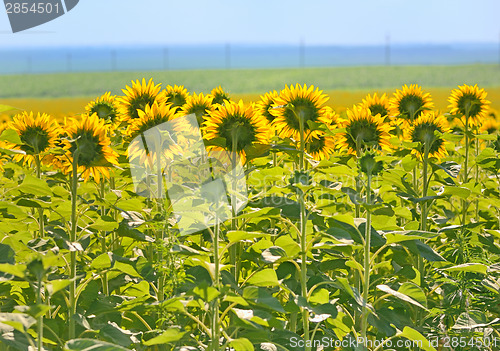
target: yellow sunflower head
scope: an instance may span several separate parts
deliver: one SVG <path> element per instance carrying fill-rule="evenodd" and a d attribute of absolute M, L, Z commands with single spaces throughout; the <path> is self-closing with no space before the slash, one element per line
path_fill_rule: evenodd
<path fill-rule="evenodd" d="M 390 151 L 392 147 L 390 140 L 391 137 L 389 133 L 393 127 L 388 123 L 384 122 L 384 118 L 378 114 L 373 116 L 368 108 L 360 106 L 353 106 L 352 109 L 346 109 L 347 119 L 339 120 L 339 126 L 345 128 L 345 132 L 339 134 L 339 145 L 341 149 L 347 150 L 348 153 L 355 154 L 359 156 L 362 150 L 368 148 L 373 149 Z"/>
<path fill-rule="evenodd" d="M 295 86 L 285 87 L 276 98 L 273 107 L 270 113 L 276 117 L 273 121 L 274 128 L 278 131 L 278 135 L 283 138 L 291 138 L 300 142 L 301 126 L 303 125 L 305 141 L 311 133 L 308 122 L 321 123 L 330 124 L 331 120 L 327 109 L 324 105 L 329 98 L 318 89 L 311 85 L 309 89 L 304 83 L 303 87 L 298 84 Z"/>
<path fill-rule="evenodd" d="M 223 105 L 225 101 L 229 101 L 231 100 L 229 94 L 223 90 L 221 86 L 219 86 L 211 90 L 210 96 L 211 94 L 213 97 L 213 104 L 216 105 Z"/>
<path fill-rule="evenodd" d="M 305 146 L 305 151 L 314 159 L 318 161 L 325 160 L 329 159 L 330 155 L 335 151 L 335 139 L 333 136 L 329 135 L 322 131 L 319 131 L 313 135 L 306 141 Z"/>
<path fill-rule="evenodd" d="M 412 152 L 422 159 L 426 148 L 428 147 L 429 157 L 434 157 L 439 159 L 446 156 L 447 152 L 445 147 L 446 141 L 439 135 L 449 130 L 447 119 L 442 115 L 433 111 L 426 111 L 415 120 L 407 131 L 407 138 L 409 141 L 419 143 L 419 146 L 413 149 Z"/>
<path fill-rule="evenodd" d="M 421 87 L 415 84 L 410 85 L 410 87 L 404 85 L 401 90 L 397 90 L 389 101 L 389 112 L 391 116 L 403 119 L 405 127 L 406 126 L 425 111 L 433 108 L 433 103 L 429 93 L 423 93 Z"/>
<path fill-rule="evenodd" d="M 490 101 L 486 100 L 487 92 L 483 89 L 479 89 L 477 85 L 471 86 L 465 84 L 453 90 L 448 100 L 451 105 L 447 106 L 451 109 L 450 113 L 459 115 L 463 123 L 469 123 L 469 125 L 474 126 L 480 125 L 482 121 L 487 115 L 488 109 Z"/>
<path fill-rule="evenodd" d="M 260 101 L 256 103 L 256 108 L 259 113 L 267 119 L 269 123 L 272 123 L 275 118 L 275 117 L 270 111 L 275 103 L 275 99 L 279 96 L 277 92 L 278 91 L 273 90 L 272 92 L 265 93 L 265 95 L 261 95 L 260 97 Z"/>
<path fill-rule="evenodd" d="M 92 114 L 96 113 L 100 119 L 102 119 L 108 122 L 114 122 L 117 120 L 118 112 L 118 105 L 116 101 L 116 96 L 111 94 L 110 92 L 106 92 L 106 93 L 99 97 L 93 101 L 89 102 L 85 108 L 88 114 L 92 115 Z"/>
<path fill-rule="evenodd" d="M 132 81 L 132 87 L 126 86 L 126 89 L 122 90 L 125 96 L 117 98 L 118 106 L 118 111 L 120 114 L 122 120 L 126 120 L 139 118 L 138 110 L 144 110 L 147 105 L 151 105 L 156 101 L 159 103 L 165 103 L 165 98 L 164 93 L 160 93 L 160 84 L 155 85 L 151 78 L 146 84 L 144 77 L 141 83 L 138 79 L 136 82 Z"/>
<path fill-rule="evenodd" d="M 129 158 L 132 160 L 141 156 L 141 162 L 148 160 L 152 161 L 158 155 L 172 159 L 173 155 L 182 153 L 182 149 L 178 142 L 182 134 L 182 129 L 187 127 L 174 122 L 176 118 L 181 116 L 171 104 L 159 104 L 155 102 L 150 106 L 146 106 L 145 111 L 139 111 L 139 118 L 132 121 L 125 133 L 131 138 L 135 138 L 129 147 Z"/>
<path fill-rule="evenodd" d="M 72 165 L 76 157 L 78 171 L 86 181 L 91 177 L 97 182 L 100 182 L 100 178 L 109 178 L 109 167 L 117 164 L 118 155 L 110 146 L 110 142 L 104 120 L 99 119 L 97 112 L 91 115 L 85 114 L 77 119 L 75 118 L 67 121 L 64 128 L 67 138 L 63 140 L 64 149 L 67 151 L 65 157 L 59 159 L 59 165 L 66 174 L 72 173 Z"/>
<path fill-rule="evenodd" d="M 209 94 L 205 95 L 202 93 L 199 94 L 193 93 L 193 95 L 189 96 L 185 104 L 181 110 L 182 115 L 188 116 L 186 115 L 194 114 L 198 123 L 198 126 L 191 126 L 192 128 L 201 127 L 203 123 L 209 114 L 215 110 L 213 103 L 213 96 Z"/>
<path fill-rule="evenodd" d="M 479 129 L 479 132 L 484 133 L 492 134 L 496 133 L 499 129 L 500 127 L 500 123 L 497 118 L 489 117 L 484 120 Z"/>
<path fill-rule="evenodd" d="M 22 145 L 10 145 L 11 148 L 23 151 L 26 154 L 18 154 L 14 156 L 14 160 L 19 161 L 21 160 L 31 166 L 35 161 L 35 155 L 40 158 L 42 162 L 46 163 L 45 158 L 43 154 L 48 152 L 55 147 L 61 130 L 57 121 L 50 116 L 44 113 L 34 116 L 33 112 L 23 112 L 20 114 L 16 115 L 8 125 L 8 127 L 16 131 L 20 138 Z"/>
<path fill-rule="evenodd" d="M 210 140 L 217 138 L 222 138 L 225 142 L 225 150 L 238 153 L 243 161 L 245 161 L 245 150 L 255 143 L 264 144 L 268 143 L 269 130 L 269 126 L 266 119 L 255 110 L 254 104 L 244 105 L 242 99 L 237 103 L 226 100 L 224 105 L 220 105 L 218 110 L 211 112 L 204 124 L 204 135 L 205 139 Z M 217 147 L 211 147 L 212 150 L 220 150 L 223 148 Z"/>
<path fill-rule="evenodd" d="M 389 115 L 390 107 L 389 103 L 389 99 L 385 93 L 379 97 L 377 93 L 374 93 L 372 97 L 369 93 L 366 97 L 365 97 L 359 105 L 370 109 L 371 113 L 375 116 L 375 115 L 379 114 L 384 118 Z"/>
<path fill-rule="evenodd" d="M 179 110 L 185 105 L 189 96 L 187 89 L 183 87 L 185 86 L 181 86 L 173 85 L 175 86 L 168 85 L 166 88 L 165 95 L 167 105 L 168 104 L 172 104 L 173 109 Z"/>

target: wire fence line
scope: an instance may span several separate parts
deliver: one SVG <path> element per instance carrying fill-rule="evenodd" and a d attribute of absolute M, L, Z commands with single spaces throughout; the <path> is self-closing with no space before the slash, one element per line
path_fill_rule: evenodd
<path fill-rule="evenodd" d="M 500 52 L 497 44 L 439 45 L 392 45 L 388 36 L 385 45 L 373 46 L 318 46 L 308 45 L 302 40 L 296 45 L 245 45 L 228 43 L 221 45 L 136 47 L 74 47 L 0 50 L 0 74 L 20 74 L 62 72 L 160 70 L 219 69 L 262 68 L 293 68 L 378 65 L 442 65 L 488 63 L 498 63 L 500 59 Z"/>

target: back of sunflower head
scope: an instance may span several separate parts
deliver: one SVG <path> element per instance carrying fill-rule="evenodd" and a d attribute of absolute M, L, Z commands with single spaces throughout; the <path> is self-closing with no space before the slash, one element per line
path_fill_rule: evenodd
<path fill-rule="evenodd" d="M 131 172 L 136 194 L 156 200 L 165 208 L 171 208 L 180 234 L 189 234 L 211 227 L 228 219 L 243 209 L 248 201 L 247 189 L 243 163 L 238 154 L 232 154 L 222 150 L 209 150 L 202 137 L 196 114 L 191 114 L 156 124 L 148 120 L 148 129 L 142 130 L 128 145 L 128 155 Z"/>

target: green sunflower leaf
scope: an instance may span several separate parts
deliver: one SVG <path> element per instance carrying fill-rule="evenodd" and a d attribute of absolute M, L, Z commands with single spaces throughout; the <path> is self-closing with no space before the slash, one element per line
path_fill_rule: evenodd
<path fill-rule="evenodd" d="M 2 113 L 13 110 L 16 110 L 17 108 L 11 106 L 0 104 L 0 113 Z"/>
<path fill-rule="evenodd" d="M 23 143 L 22 142 L 18 134 L 15 130 L 11 129 L 5 129 L 0 136 L 0 140 L 4 141 L 18 145 L 20 145 Z"/>
<path fill-rule="evenodd" d="M 172 328 L 167 330 L 161 334 L 155 337 L 144 342 L 143 344 L 147 346 L 166 344 L 174 342 L 181 340 L 185 333 L 186 332 L 181 332 L 177 329 Z"/>

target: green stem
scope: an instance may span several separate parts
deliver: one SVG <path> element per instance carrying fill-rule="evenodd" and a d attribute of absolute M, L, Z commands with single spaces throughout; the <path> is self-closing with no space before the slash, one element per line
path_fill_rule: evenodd
<path fill-rule="evenodd" d="M 237 149 L 238 135 L 237 131 L 232 131 L 232 141 L 231 162 L 232 170 L 231 174 L 232 178 L 231 187 L 231 216 L 231 230 L 237 230 L 237 221 L 236 217 L 237 213 L 237 200 L 236 191 L 237 177 L 236 173 L 237 161 Z M 231 247 L 230 252 L 230 260 L 231 268 L 236 284 L 238 284 L 240 267 L 239 261 L 240 251 L 242 250 L 241 243 L 238 243 Z"/>
<path fill-rule="evenodd" d="M 300 236 L 301 258 L 301 295 L 307 302 L 307 235 L 306 231 L 307 219 L 304 190 L 298 189 L 298 193 L 300 209 Z M 304 172 L 305 160 L 305 127 L 303 118 L 299 117 L 300 125 L 300 151 L 299 168 L 301 173 Z M 306 347 L 306 351 L 310 350 L 310 346 L 308 346 L 310 338 L 309 333 L 309 313 L 307 309 L 303 307 L 302 311 L 303 333 Z"/>
<path fill-rule="evenodd" d="M 479 198 L 476 198 L 475 205 L 475 216 L 476 224 L 479 220 Z M 475 180 L 476 186 L 479 182 L 479 165 L 476 161 L 475 164 Z M 479 154 L 479 139 L 476 137 L 475 140 L 475 158 L 477 161 L 477 158 Z M 478 134 L 477 130 L 477 126 L 475 132 L 476 135 Z"/>
<path fill-rule="evenodd" d="M 215 227 L 215 231 L 213 241 L 214 270 L 214 286 L 218 291 L 220 287 L 220 277 L 219 246 L 220 226 L 217 214 L 218 208 L 216 210 Z M 212 351 L 218 351 L 220 344 L 220 335 L 219 312 L 219 297 L 216 297 L 213 302 L 212 325 L 212 342 Z"/>
<path fill-rule="evenodd" d="M 429 151 L 431 146 L 429 142 L 425 142 L 424 146 L 423 167 L 423 184 L 422 197 L 427 197 L 429 179 L 428 178 L 428 171 Z M 421 206 L 421 225 L 420 227 L 422 231 L 427 231 L 427 224 L 428 208 L 427 201 L 422 201 Z M 422 255 L 418 255 L 417 260 L 417 268 L 419 272 L 420 276 L 420 286 L 423 287 L 425 283 L 425 267 L 424 260 Z M 419 324 L 423 323 L 422 312 L 420 309 L 417 313 L 417 319 Z"/>
<path fill-rule="evenodd" d="M 469 175 L 468 165 L 469 157 L 469 124 L 468 126 L 469 119 L 469 115 L 470 107 L 467 107 L 465 113 L 465 149 L 464 172 L 464 176 L 462 181 L 462 185 L 463 184 L 467 183 Z M 462 199 L 461 204 L 462 202 L 462 228 L 460 232 L 461 234 L 460 239 L 459 237 L 460 252 L 462 255 L 462 261 L 457 263 L 461 263 L 465 262 L 465 257 L 466 251 L 464 250 L 465 234 L 465 228 L 467 216 L 468 203 L 466 199 Z"/>
<path fill-rule="evenodd" d="M 37 328 L 38 339 L 37 344 L 37 349 L 38 351 L 42 351 L 43 349 L 43 335 L 44 319 L 43 314 L 38 317 Z M 42 304 L 41 292 L 42 280 L 41 278 L 38 279 L 37 300 L 37 304 L 40 305 Z"/>
<path fill-rule="evenodd" d="M 116 231 L 112 231 L 111 234 L 111 244 L 110 248 L 112 251 L 117 247 L 119 246 L 117 242 L 117 238 Z M 115 190 L 116 188 L 115 180 L 114 176 L 111 176 L 109 185 L 110 187 L 110 191 Z M 114 220 L 118 222 L 118 211 L 115 209 L 112 210 Z"/>
<path fill-rule="evenodd" d="M 369 313 L 367 305 L 370 283 L 370 258 L 371 236 L 371 213 L 369 209 L 366 212 L 365 234 L 364 247 L 364 264 L 363 271 L 364 275 L 363 280 L 363 304 L 362 315 L 361 332 L 361 336 L 365 341 L 366 339 L 368 325 L 367 323 Z M 366 200 L 367 205 L 371 205 L 371 184 L 372 176 L 370 170 L 367 173 Z"/>
<path fill-rule="evenodd" d="M 102 282 L 103 294 L 106 296 L 110 295 L 109 294 L 108 283 L 108 279 L 107 272 L 104 272 L 101 278 Z M 100 244 L 101 242 L 101 249 L 102 253 L 106 253 L 107 251 L 106 239 L 106 235 L 105 231 L 101 231 Z M 104 179 L 100 182 L 100 187 L 101 197 L 104 201 L 105 193 L 105 186 Z M 105 207 L 104 204 L 101 208 L 101 216 L 105 216 Z"/>
<path fill-rule="evenodd" d="M 44 234 L 44 221 L 43 208 L 39 207 L 41 208 L 38 208 L 38 214 L 39 220 L 38 218 L 39 230 L 39 237 L 42 238 Z M 37 178 L 41 180 L 41 162 L 40 157 L 37 153 L 35 156 L 36 174 Z"/>
<path fill-rule="evenodd" d="M 423 184 L 422 197 L 427 197 L 429 179 L 428 178 L 428 161 L 430 145 L 426 145 L 429 143 L 425 143 L 424 147 L 423 168 Z M 421 231 L 427 231 L 427 224 L 428 206 L 426 201 L 422 201 L 421 214 Z M 424 280 L 424 263 L 423 258 L 420 254 L 418 257 L 418 269 L 420 273 L 420 286 L 423 286 Z"/>
<path fill-rule="evenodd" d="M 70 241 L 72 245 L 77 241 L 77 200 L 78 178 L 78 156 L 79 152 L 78 149 L 74 153 L 73 157 L 71 185 L 71 222 Z M 76 250 L 70 250 L 70 276 L 69 317 L 69 340 L 74 339 L 75 337 L 75 319 L 74 317 L 76 313 Z"/>
<path fill-rule="evenodd" d="M 157 261 L 159 265 L 158 290 L 157 300 L 160 302 L 164 300 L 164 277 L 165 279 L 163 268 L 163 256 L 164 234 L 164 227 L 162 226 L 160 230 L 156 230 L 156 236 L 158 248 L 158 259 Z M 159 142 L 156 146 L 157 160 L 157 207 L 158 213 L 161 213 L 163 209 L 162 203 L 163 191 L 162 187 L 163 185 L 163 180 L 161 166 L 161 155 Z"/>

